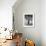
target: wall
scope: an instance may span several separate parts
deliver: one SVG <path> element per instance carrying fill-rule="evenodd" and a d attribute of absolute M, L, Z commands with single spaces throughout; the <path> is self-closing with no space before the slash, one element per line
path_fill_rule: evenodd
<path fill-rule="evenodd" d="M 18 32 L 22 32 L 23 34 L 24 39 L 27 39 L 25 38 L 29 39 L 34 40 L 36 45 L 37 46 L 41 46 L 41 31 L 42 33 L 41 28 L 41 0 L 23 0 L 17 7 L 13 7 L 13 10 L 15 22 L 14 21 L 15 25 L 15 29 L 19 30 L 18 31 Z M 26 13 L 31 13 L 29 12 L 33 12 L 35 17 L 35 27 L 30 28 L 32 27 L 28 28 L 30 27 L 24 27 L 23 24 L 23 14 Z M 15 4 L 14 6 L 16 6 Z"/>
<path fill-rule="evenodd" d="M 46 46 L 46 0 L 42 0 L 41 3 L 41 34 L 42 46 Z"/>
<path fill-rule="evenodd" d="M 6 27 L 10 29 L 12 28 L 12 8 L 13 4 L 17 1 L 15 0 L 0 0 L 0 27 Z"/>

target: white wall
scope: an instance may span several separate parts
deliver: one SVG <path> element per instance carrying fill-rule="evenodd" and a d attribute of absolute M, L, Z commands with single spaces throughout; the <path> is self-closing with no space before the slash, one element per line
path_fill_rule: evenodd
<path fill-rule="evenodd" d="M 42 46 L 46 46 L 46 0 L 42 0 L 41 3 L 41 34 Z"/>
<path fill-rule="evenodd" d="M 26 38 L 27 37 L 29 39 L 31 39 L 35 41 L 36 46 L 46 46 L 46 0 L 24 0 L 19 4 L 21 5 L 17 5 L 17 8 L 15 4 L 14 5 L 13 10 L 15 18 L 15 29 L 19 30 L 17 31 L 20 32 L 21 32 L 25 35 L 22 35 Z M 29 12 L 33 11 L 35 15 L 35 27 L 33 28 L 24 28 L 23 25 L 23 14 L 26 13 L 31 13 Z M 17 4 L 17 3 L 16 2 L 16 4 Z"/>
<path fill-rule="evenodd" d="M 23 37 L 26 38 L 30 39 L 35 41 L 36 46 L 41 46 L 41 31 L 42 33 L 41 28 L 41 0 L 22 0 L 24 1 L 19 4 L 21 5 L 17 5 L 19 6 L 13 8 L 15 19 L 14 17 L 15 21 L 15 28 L 19 31 L 17 32 L 22 32 L 23 33 Z M 26 13 L 31 13 L 29 12 L 33 12 L 35 17 L 35 27 L 30 28 L 26 27 L 23 26 L 23 14 Z M 15 4 L 14 6 L 16 6 Z"/>
<path fill-rule="evenodd" d="M 10 29 L 12 28 L 12 8 L 13 4 L 17 1 L 15 0 L 0 0 L 0 27 L 6 27 Z"/>

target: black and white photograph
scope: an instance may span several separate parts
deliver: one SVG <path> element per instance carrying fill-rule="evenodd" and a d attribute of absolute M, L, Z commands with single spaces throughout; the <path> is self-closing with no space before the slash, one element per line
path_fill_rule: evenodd
<path fill-rule="evenodd" d="M 24 27 L 34 27 L 34 15 L 32 14 L 25 14 L 24 17 Z"/>

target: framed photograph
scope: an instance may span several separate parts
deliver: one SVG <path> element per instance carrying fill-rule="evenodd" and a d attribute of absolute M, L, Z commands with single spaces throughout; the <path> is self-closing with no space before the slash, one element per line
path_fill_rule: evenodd
<path fill-rule="evenodd" d="M 32 13 L 30 14 L 24 14 L 23 17 L 23 23 L 24 27 L 34 27 L 34 14 Z"/>

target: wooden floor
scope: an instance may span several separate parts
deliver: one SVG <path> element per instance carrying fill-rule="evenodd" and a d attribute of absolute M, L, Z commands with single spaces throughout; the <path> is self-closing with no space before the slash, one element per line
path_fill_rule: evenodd
<path fill-rule="evenodd" d="M 15 43 L 15 39 L 11 40 L 6 40 L 6 42 L 2 43 L 0 46 L 16 46 Z"/>

